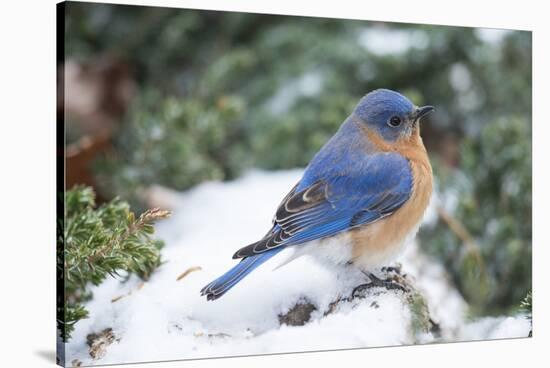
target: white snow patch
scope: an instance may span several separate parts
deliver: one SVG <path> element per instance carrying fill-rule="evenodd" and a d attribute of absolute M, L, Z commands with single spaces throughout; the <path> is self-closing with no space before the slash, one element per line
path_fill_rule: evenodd
<path fill-rule="evenodd" d="M 466 324 L 461 326 L 460 333 L 457 340 L 466 341 L 491 339 L 520 338 L 527 337 L 531 329 L 531 323 L 525 316 L 519 315 L 520 316 L 508 317 L 486 317 Z"/>
<path fill-rule="evenodd" d="M 322 89 L 324 81 L 323 75 L 318 71 L 310 71 L 297 78 L 290 80 L 280 88 L 277 91 L 273 97 L 267 103 L 270 112 L 275 115 L 288 111 L 293 105 L 298 98 L 303 96 L 310 97 L 317 95 Z"/>
<path fill-rule="evenodd" d="M 480 28 L 476 28 L 475 32 L 479 39 L 485 42 L 492 44 L 500 44 L 507 35 L 513 31 L 510 30 L 502 29 Z"/>
<path fill-rule="evenodd" d="M 407 30 L 393 29 L 382 27 L 368 27 L 359 33 L 359 43 L 373 54 L 381 56 L 390 55 L 397 55 L 402 54 L 408 51 L 412 48 L 425 49 L 429 43 L 429 39 L 425 31 L 421 30 Z"/>

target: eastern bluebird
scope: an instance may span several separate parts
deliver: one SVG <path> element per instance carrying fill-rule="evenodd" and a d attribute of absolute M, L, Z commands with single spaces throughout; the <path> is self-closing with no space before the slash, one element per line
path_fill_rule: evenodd
<path fill-rule="evenodd" d="M 372 270 L 383 265 L 397 255 L 410 238 L 414 237 L 431 197 L 433 177 L 431 165 L 420 135 L 419 120 L 433 110 L 432 106 L 416 107 L 408 99 L 397 92 L 385 89 L 379 89 L 369 93 L 361 99 L 350 116 L 345 120 L 336 133 L 311 160 L 300 180 L 282 201 L 276 211 L 271 229 L 261 240 L 240 249 L 233 255 L 234 259 L 242 259 L 237 265 L 202 289 L 201 294 L 212 300 L 219 298 L 252 271 L 285 248 L 308 249 L 309 254 L 316 254 L 337 264 L 353 264 L 365 271 Z"/>

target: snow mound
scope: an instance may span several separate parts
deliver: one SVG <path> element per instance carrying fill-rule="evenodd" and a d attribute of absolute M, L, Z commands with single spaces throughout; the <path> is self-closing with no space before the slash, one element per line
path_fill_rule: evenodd
<path fill-rule="evenodd" d="M 402 257 L 403 269 L 414 281 L 419 293 L 423 295 L 431 317 L 438 330 L 419 332 L 414 328 L 415 317 L 402 292 L 380 290 L 369 293 L 360 301 L 340 304 L 330 313 L 326 313 L 334 301 L 350 295 L 350 288 L 366 281 L 361 273 L 337 274 L 305 256 L 275 270 L 286 250 L 265 263 L 220 299 L 209 303 L 199 293 L 201 288 L 236 264 L 231 257 L 235 250 L 262 237 L 269 228 L 274 211 L 286 193 L 301 178 L 301 169 L 281 172 L 251 172 L 240 179 L 229 183 L 207 182 L 183 194 L 163 193 L 165 201 L 171 202 L 172 218 L 157 224 L 158 236 L 167 242 L 161 253 L 165 262 L 146 283 L 132 276 L 126 283 L 112 278 L 93 290 L 94 298 L 87 305 L 91 317 L 78 323 L 66 351 L 67 363 L 77 359 L 85 365 L 124 363 L 157 360 L 166 360 L 382 346 L 448 341 L 527 336 L 530 326 L 524 317 L 485 319 L 468 324 L 463 321 L 468 308 L 460 295 L 450 284 L 442 266 L 420 253 L 413 242 Z M 311 303 L 314 307 L 309 321 L 302 326 L 290 326 L 280 323 L 280 316 L 289 312 L 298 303 Z M 113 329 L 110 345 L 94 359 L 90 356 L 87 335 Z"/>

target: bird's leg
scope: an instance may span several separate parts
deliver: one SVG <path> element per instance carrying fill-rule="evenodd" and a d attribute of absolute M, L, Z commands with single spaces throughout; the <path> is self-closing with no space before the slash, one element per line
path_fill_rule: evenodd
<path fill-rule="evenodd" d="M 384 287 L 390 290 L 398 290 L 407 291 L 406 287 L 397 282 L 392 278 L 389 278 L 382 280 L 372 273 L 371 274 L 370 272 L 369 277 L 371 279 L 371 283 L 373 286 Z"/>
<path fill-rule="evenodd" d="M 388 290 L 400 290 L 404 292 L 408 291 L 407 287 L 397 282 L 392 278 L 385 279 L 383 280 L 377 277 L 374 273 L 370 272 L 366 272 L 362 271 L 369 279 L 371 282 L 359 285 L 353 289 L 352 294 L 352 298 L 358 296 L 362 296 L 363 292 L 371 288 L 380 287 L 386 288 Z M 385 271 L 389 271 L 389 269 L 385 267 Z"/>

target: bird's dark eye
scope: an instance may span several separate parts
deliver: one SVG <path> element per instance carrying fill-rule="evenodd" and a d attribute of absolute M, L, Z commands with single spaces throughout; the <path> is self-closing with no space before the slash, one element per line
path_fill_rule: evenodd
<path fill-rule="evenodd" d="M 388 122 L 389 125 L 393 127 L 397 127 L 400 126 L 402 121 L 400 117 L 396 116 L 392 116 Z"/>

